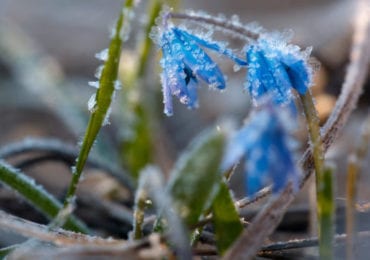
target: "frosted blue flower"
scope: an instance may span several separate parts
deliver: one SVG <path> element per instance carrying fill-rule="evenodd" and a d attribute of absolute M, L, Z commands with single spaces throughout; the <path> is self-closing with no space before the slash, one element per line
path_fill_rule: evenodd
<path fill-rule="evenodd" d="M 221 90 L 225 88 L 225 79 L 219 67 L 204 51 L 201 46 L 214 50 L 221 54 L 225 55 L 232 59 L 240 65 L 246 65 L 246 62 L 238 58 L 229 50 L 214 42 L 209 41 L 200 38 L 174 26 L 166 25 L 159 38 L 159 44 L 162 49 L 163 56 L 161 63 L 163 70 L 161 76 L 165 107 L 164 111 L 166 115 L 173 115 L 172 96 L 176 96 L 179 100 L 189 108 L 196 108 L 198 105 L 197 90 L 199 78 L 211 87 L 216 88 Z"/>
<path fill-rule="evenodd" d="M 256 43 L 249 46 L 246 53 L 248 68 L 246 80 L 246 86 L 252 98 L 253 102 L 257 105 L 260 98 L 268 93 L 272 96 L 275 102 L 279 104 L 286 104 L 291 102 L 292 98 L 291 90 L 294 88 L 299 94 L 305 94 L 307 91 L 312 81 L 312 71 L 310 66 L 308 65 L 307 60 L 311 50 L 301 51 L 299 47 L 294 45 L 288 45 L 285 40 L 276 36 L 271 35 L 269 36 L 262 36 Z"/>
<path fill-rule="evenodd" d="M 298 171 L 295 166 L 293 153 L 291 152 L 292 146 L 292 141 L 288 131 L 282 121 L 282 117 L 287 115 L 279 109 L 279 116 L 271 104 L 262 106 L 261 110 L 255 111 L 251 116 L 248 123 L 232 137 L 228 143 L 222 165 L 222 170 L 227 170 L 239 161 L 243 157 L 245 157 L 246 185 L 248 195 L 252 195 L 262 188 L 273 183 L 273 192 L 279 192 L 289 181 L 293 182 L 294 187 L 297 187 L 298 179 Z"/>

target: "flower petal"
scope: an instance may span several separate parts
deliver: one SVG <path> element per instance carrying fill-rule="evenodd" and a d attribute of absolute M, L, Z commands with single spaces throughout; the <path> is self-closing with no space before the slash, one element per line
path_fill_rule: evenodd
<path fill-rule="evenodd" d="M 192 70 L 194 74 L 200 78 L 212 87 L 220 89 L 225 89 L 225 80 L 223 75 L 217 64 L 192 40 L 189 41 L 186 36 L 182 35 L 181 31 L 174 30 L 174 32 L 182 43 L 180 46 L 182 47 L 183 59 L 184 63 Z"/>
<path fill-rule="evenodd" d="M 229 49 L 216 42 L 214 42 L 208 41 L 197 36 L 189 33 L 187 31 L 179 29 L 180 28 L 175 28 L 176 31 L 189 39 L 194 41 L 198 44 L 202 46 L 215 51 L 223 55 L 228 57 L 239 65 L 244 66 L 248 64 L 245 60 L 241 59 L 238 57 Z"/>

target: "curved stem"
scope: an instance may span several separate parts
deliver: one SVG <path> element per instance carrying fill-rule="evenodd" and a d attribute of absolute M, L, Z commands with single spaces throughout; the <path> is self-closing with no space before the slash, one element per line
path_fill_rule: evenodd
<path fill-rule="evenodd" d="M 227 20 L 223 18 L 218 18 L 203 14 L 201 15 L 194 13 L 187 14 L 183 13 L 177 13 L 171 12 L 168 14 L 169 18 L 178 19 L 185 19 L 191 21 L 203 23 L 215 26 L 220 28 L 225 29 L 234 34 L 240 38 L 244 40 L 246 39 L 249 40 L 256 40 L 260 37 L 259 33 L 254 32 L 247 28 L 241 24 L 230 21 L 232 20 Z"/>
<path fill-rule="evenodd" d="M 333 245 L 332 240 L 334 232 L 333 224 L 334 209 L 331 170 L 325 170 L 325 164 L 324 153 L 318 117 L 310 90 L 309 89 L 305 95 L 300 95 L 308 127 L 310 138 L 310 146 L 312 150 L 311 152 L 313 156 L 315 171 L 317 215 L 319 226 L 319 245 L 320 257 L 323 259 L 333 259 Z"/>
<path fill-rule="evenodd" d="M 26 139 L 16 142 L 8 144 L 0 148 L 0 158 L 6 159 L 15 156 L 27 153 L 36 152 L 44 152 L 48 154 L 44 156 L 37 157 L 38 159 L 43 160 L 54 157 L 54 159 L 62 160 L 70 166 L 71 166 L 75 163 L 75 159 L 78 155 L 78 150 L 72 146 L 67 144 L 61 140 L 57 139 L 33 138 L 26 138 Z M 110 165 L 93 156 L 88 158 L 86 162 L 89 166 L 103 170 L 119 181 L 123 185 L 133 192 L 134 188 L 133 182 L 130 177 L 126 172 L 121 169 L 118 169 L 112 165 Z M 33 163 L 32 159 L 28 160 L 21 163 Z M 23 168 L 18 165 L 17 169 L 18 168 Z"/>

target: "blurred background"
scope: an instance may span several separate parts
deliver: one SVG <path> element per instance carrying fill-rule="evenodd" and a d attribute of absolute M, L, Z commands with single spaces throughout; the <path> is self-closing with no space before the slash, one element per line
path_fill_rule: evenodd
<path fill-rule="evenodd" d="M 93 55 L 108 46 L 110 31 L 122 3 L 116 0 L 92 0 L 88 1 L 64 0 L 0 0 L 0 146 L 29 137 L 57 138 L 73 146 L 82 136 L 88 116 L 87 101 L 95 89 L 88 87 L 87 81 L 94 81 L 94 73 L 100 62 Z M 224 0 L 183 0 L 179 10 L 187 9 L 202 10 L 215 15 L 222 13 L 229 17 L 234 14 L 238 15 L 241 22 L 247 23 L 256 21 L 268 30 L 294 30 L 293 42 L 305 48 L 313 46 L 314 64 L 320 64 L 320 68 L 315 75 L 315 84 L 313 90 L 322 122 L 327 118 L 339 94 L 346 67 L 351 40 L 352 20 L 355 1 L 351 0 L 262 0 L 256 1 Z M 226 63 L 222 68 L 229 77 L 229 85 L 226 92 L 222 94 L 203 88 L 200 92 L 200 109 L 192 112 L 181 105 L 175 106 L 175 116 L 170 118 L 160 115 L 158 131 L 157 150 L 163 152 L 156 160 L 162 159 L 161 166 L 167 173 L 177 155 L 196 134 L 206 127 L 216 123 L 220 118 L 230 117 L 240 121 L 247 115 L 249 106 L 246 95 L 239 95 L 245 71 L 241 71 L 230 77 L 233 70 L 231 65 Z M 368 103 L 368 94 L 366 90 L 356 112 L 341 138 L 329 152 L 328 157 L 335 164 L 338 184 L 336 191 L 339 199 L 344 197 L 344 184 L 347 155 L 349 151 L 353 150 L 359 134 L 359 126 L 367 112 Z M 28 171 L 39 179 L 41 183 L 61 196 L 68 180 L 69 169 L 61 164 L 45 163 L 41 166 L 31 167 Z M 115 106 L 110 126 L 104 128 L 105 152 L 119 149 L 116 144 L 117 138 L 125 132 L 118 127 L 123 113 L 118 99 Z M 146 1 L 142 0 L 137 12 L 137 19 L 132 27 L 131 38 L 124 46 L 124 50 L 127 55 L 122 58 L 122 66 L 130 66 L 130 53 L 138 44 L 137 36 L 146 18 L 144 14 Z M 160 96 L 159 69 L 151 65 L 147 72 L 149 79 L 143 82 L 143 88 L 157 96 L 157 109 L 161 110 L 162 101 Z M 370 192 L 367 188 L 369 175 L 364 174 L 360 183 L 360 200 L 369 200 Z M 233 180 L 233 186 L 237 197 L 243 197 L 242 181 Z M 301 200 L 297 202 L 297 208 L 307 204 L 307 194 L 302 194 Z M 88 185 L 98 185 L 102 180 L 98 177 Z M 158 61 L 158 56 L 153 50 L 154 62 Z M 367 159 L 364 170 L 370 166 Z M 20 210 L 24 206 L 19 206 L 16 210 Z M 55 182 L 55 177 L 62 181 Z"/>

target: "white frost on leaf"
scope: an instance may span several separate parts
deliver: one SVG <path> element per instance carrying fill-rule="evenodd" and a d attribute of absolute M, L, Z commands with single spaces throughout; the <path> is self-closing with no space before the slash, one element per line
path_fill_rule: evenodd
<path fill-rule="evenodd" d="M 96 93 L 92 94 L 92 95 L 88 101 L 88 109 L 91 113 L 95 112 L 96 108 L 97 108 L 96 103 Z"/>
<path fill-rule="evenodd" d="M 90 86 L 97 89 L 99 88 L 99 81 L 89 81 L 88 84 Z"/>
<path fill-rule="evenodd" d="M 108 57 L 108 49 L 105 49 L 101 51 L 100 52 L 95 54 L 95 56 L 98 60 L 107 61 Z"/>

